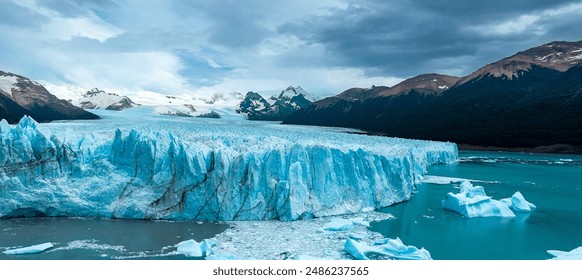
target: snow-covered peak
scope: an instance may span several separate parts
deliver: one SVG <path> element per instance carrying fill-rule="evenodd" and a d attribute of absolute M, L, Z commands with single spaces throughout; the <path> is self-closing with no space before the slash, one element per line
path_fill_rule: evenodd
<path fill-rule="evenodd" d="M 11 98 L 12 96 L 12 89 L 14 86 L 18 81 L 18 77 L 13 75 L 3 74 L 1 75 L 0 76 L 0 92 L 5 95 Z"/>
<path fill-rule="evenodd" d="M 291 99 L 296 96 L 304 95 L 303 96 L 304 98 L 310 101 L 315 101 L 315 98 L 311 97 L 311 95 L 304 90 L 301 86 L 293 87 L 294 86 L 289 86 L 289 87 L 282 91 L 279 96 L 278 98 L 280 99 L 284 97 Z"/>
<path fill-rule="evenodd" d="M 81 99 L 73 100 L 72 103 L 81 107 L 85 109 L 99 109 L 120 110 L 132 107 L 139 106 L 125 96 L 121 96 L 117 94 L 113 93 L 108 93 L 104 91 L 97 88 L 93 88 L 82 95 Z"/>
<path fill-rule="evenodd" d="M 85 94 L 82 96 L 87 98 L 94 97 L 100 98 L 100 97 L 109 95 L 112 96 L 116 96 L 118 97 L 120 95 L 113 93 L 107 93 L 104 91 L 97 88 L 93 88 L 85 93 Z"/>

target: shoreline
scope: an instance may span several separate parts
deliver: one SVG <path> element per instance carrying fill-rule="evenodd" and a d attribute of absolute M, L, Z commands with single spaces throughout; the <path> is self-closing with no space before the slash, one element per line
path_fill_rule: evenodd
<path fill-rule="evenodd" d="M 544 154 L 563 154 L 582 155 L 582 146 L 575 146 L 564 144 L 559 144 L 543 146 L 540 146 L 532 148 L 524 148 L 520 147 L 514 148 L 503 147 L 485 146 L 481 146 L 465 144 L 457 144 L 458 150 L 473 151 L 488 151 L 511 152 L 539 153 Z"/>
<path fill-rule="evenodd" d="M 536 153 L 549 154 L 565 154 L 582 155 L 582 145 L 556 144 L 539 146 L 530 148 L 520 147 L 505 147 L 487 146 L 483 146 L 467 144 L 463 144 L 455 143 L 459 150 L 484 151 L 514 152 Z M 388 137 L 394 137 L 384 133 L 364 131 L 359 132 L 353 131 L 347 131 L 344 133 Z M 436 141 L 438 140 L 418 139 L 414 140 Z M 441 142 L 448 142 L 446 141 L 438 141 Z"/>

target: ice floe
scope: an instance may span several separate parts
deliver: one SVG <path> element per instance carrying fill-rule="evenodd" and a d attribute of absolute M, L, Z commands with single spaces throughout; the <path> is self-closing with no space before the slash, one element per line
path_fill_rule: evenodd
<path fill-rule="evenodd" d="M 500 201 L 504 203 L 510 208 L 515 211 L 522 212 L 530 212 L 535 209 L 538 208 L 534 204 L 527 201 L 525 199 L 522 194 L 518 191 L 511 197 L 502 199 Z"/>
<path fill-rule="evenodd" d="M 12 255 L 29 254 L 41 253 L 42 252 L 53 247 L 54 246 L 51 242 L 47 242 L 45 243 L 39 244 L 31 246 L 13 249 L 3 251 L 4 254 Z"/>
<path fill-rule="evenodd" d="M 425 248 L 418 249 L 417 247 L 413 246 L 404 245 L 402 241 L 398 238 L 394 239 L 385 238 L 374 242 L 374 246 L 372 246 L 348 238 L 345 243 L 344 247 L 346 252 L 347 252 L 356 259 L 360 260 L 379 259 L 386 259 L 413 260 L 430 260 L 432 259 L 429 252 Z"/>
<path fill-rule="evenodd" d="M 191 240 L 186 240 L 179 243 L 175 245 L 177 249 L 177 252 L 185 255 L 189 257 L 205 257 L 211 255 L 213 252 L 212 248 L 216 245 L 216 241 L 212 239 L 205 239 L 200 242 L 190 239 Z"/>
<path fill-rule="evenodd" d="M 569 251 L 550 250 L 546 251 L 551 255 L 554 256 L 553 260 L 582 260 L 582 246 Z"/>

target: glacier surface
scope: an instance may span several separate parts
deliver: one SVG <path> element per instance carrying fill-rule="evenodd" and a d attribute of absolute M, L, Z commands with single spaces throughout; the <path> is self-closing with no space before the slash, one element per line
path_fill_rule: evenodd
<path fill-rule="evenodd" d="M 332 129 L 281 125 L 269 123 L 253 125 L 235 122 L 228 118 L 221 120 L 185 120 L 167 117 L 141 117 L 143 121 L 135 122 L 131 113 L 104 116 L 104 120 L 94 121 L 37 124 L 33 119 L 25 117 L 16 125 L 0 124 L 0 218 L 36 216 L 69 216 L 147 219 L 226 220 L 262 220 L 271 219 L 290 220 L 353 213 L 384 207 L 409 199 L 415 183 L 419 182 L 429 165 L 452 163 L 458 161 L 457 146 L 452 143 L 410 140 L 340 133 Z M 144 109 L 134 108 L 125 111 L 138 113 Z"/>

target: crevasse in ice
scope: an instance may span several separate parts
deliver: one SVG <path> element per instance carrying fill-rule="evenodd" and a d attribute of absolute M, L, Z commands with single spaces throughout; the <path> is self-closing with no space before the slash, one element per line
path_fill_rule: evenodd
<path fill-rule="evenodd" d="M 3 122 L 0 127 L 0 217 L 46 216 L 72 216 L 151 219 L 230 220 L 296 219 L 353 213 L 387 206 L 410 198 L 414 185 L 421 177 L 428 165 L 455 162 L 458 158 L 456 144 L 347 134 L 343 133 L 296 129 L 272 129 L 234 126 L 222 129 L 193 125 L 178 129 L 151 125 L 151 129 L 117 130 L 98 131 L 86 134 L 58 131 L 53 134 L 50 126 L 40 128 L 34 120 L 25 116 L 17 126 L 10 126 Z"/>

